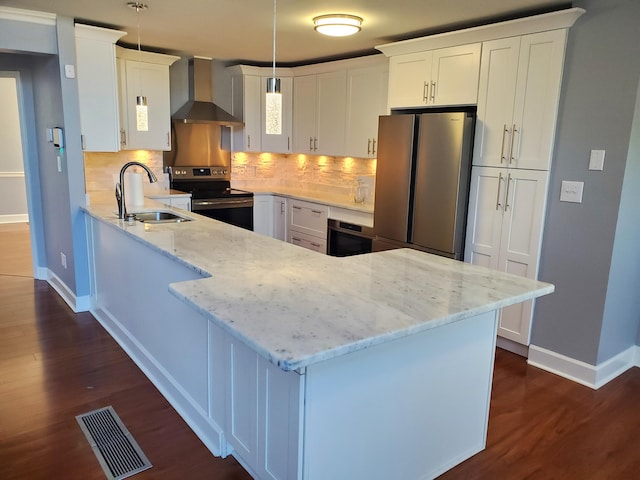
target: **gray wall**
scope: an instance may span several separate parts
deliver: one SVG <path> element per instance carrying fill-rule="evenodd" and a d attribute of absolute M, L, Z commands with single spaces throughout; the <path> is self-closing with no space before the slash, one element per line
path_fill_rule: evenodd
<path fill-rule="evenodd" d="M 636 0 L 584 0 L 573 3 L 587 11 L 569 31 L 555 149 L 541 258 L 540 279 L 556 284 L 556 293 L 538 300 L 535 312 L 532 339 L 533 344 L 593 365 L 633 345 L 637 339 L 638 310 L 630 313 L 630 318 L 618 318 L 620 310 L 609 303 L 606 322 L 605 317 L 609 281 L 614 286 L 623 281 L 624 273 L 612 263 L 618 247 L 622 256 L 629 248 L 625 241 L 615 244 L 617 233 L 622 234 L 635 217 L 624 218 L 635 213 L 620 206 L 623 181 L 626 173 L 634 176 L 633 169 L 626 169 L 640 75 L 640 44 L 638 30 L 640 3 Z M 577 204 L 559 202 L 561 180 L 584 181 L 583 203 Z M 604 172 L 588 171 L 590 149 L 606 149 Z M 632 286 L 637 292 L 640 286 L 637 282 Z M 623 328 L 619 335 L 613 331 L 619 327 Z M 601 339 L 603 343 L 602 355 L 599 354 Z"/>

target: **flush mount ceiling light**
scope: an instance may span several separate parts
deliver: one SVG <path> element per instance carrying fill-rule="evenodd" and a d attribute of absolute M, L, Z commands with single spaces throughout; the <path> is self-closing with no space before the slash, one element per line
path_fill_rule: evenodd
<path fill-rule="evenodd" d="M 314 25 L 314 29 L 320 33 L 331 36 L 345 36 L 352 35 L 360 31 L 363 19 L 357 16 L 345 14 L 329 14 L 316 17 L 313 19 Z"/>

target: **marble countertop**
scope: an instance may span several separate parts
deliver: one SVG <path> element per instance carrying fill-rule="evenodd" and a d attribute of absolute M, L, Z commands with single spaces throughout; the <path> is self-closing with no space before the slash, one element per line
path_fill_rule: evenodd
<path fill-rule="evenodd" d="M 295 370 L 324 360 L 550 293 L 555 289 L 552 285 L 408 249 L 395 250 L 342 258 L 327 256 L 191 213 L 194 221 L 176 224 L 129 224 L 114 217 L 112 204 L 96 202 L 84 208 L 91 216 L 110 224 L 144 244 L 202 274 L 203 279 L 171 284 L 169 288 L 173 294 L 285 371 Z M 158 208 L 156 202 L 149 202 L 148 208 Z"/>
<path fill-rule="evenodd" d="M 368 202 L 360 204 L 355 203 L 351 196 L 329 192 L 320 192 L 281 186 L 257 187 L 249 186 L 238 187 L 244 190 L 251 191 L 256 195 L 274 195 L 291 198 L 320 203 L 325 205 L 353 210 L 366 213 L 373 213 L 374 207 L 373 202 Z"/>

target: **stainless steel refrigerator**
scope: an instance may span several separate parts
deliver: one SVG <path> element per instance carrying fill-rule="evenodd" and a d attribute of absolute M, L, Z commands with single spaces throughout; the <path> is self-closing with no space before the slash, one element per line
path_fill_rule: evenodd
<path fill-rule="evenodd" d="M 378 148 L 375 191 L 374 226 L 375 239 L 372 247 L 373 251 L 409 247 L 457 259 L 463 259 L 464 240 L 468 200 L 473 136 L 475 123 L 475 111 L 467 110 L 413 114 L 394 114 L 379 117 Z"/>

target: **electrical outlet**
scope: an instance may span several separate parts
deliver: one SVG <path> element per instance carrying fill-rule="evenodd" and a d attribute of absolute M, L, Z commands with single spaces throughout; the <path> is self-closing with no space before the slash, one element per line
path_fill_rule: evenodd
<path fill-rule="evenodd" d="M 583 192 L 584 182 L 562 181 L 560 201 L 565 202 L 582 203 L 582 198 Z"/>
<path fill-rule="evenodd" d="M 66 256 L 65 254 L 61 252 L 60 254 L 61 260 L 61 264 L 64 269 L 67 269 L 67 261 Z"/>

